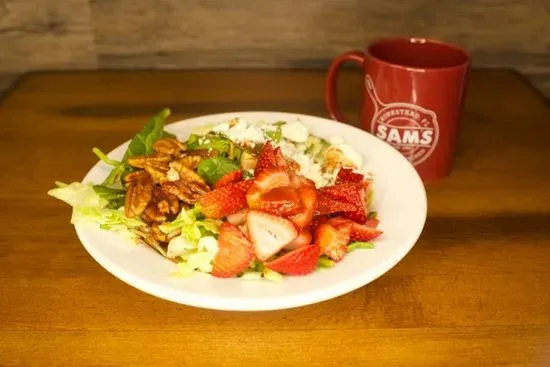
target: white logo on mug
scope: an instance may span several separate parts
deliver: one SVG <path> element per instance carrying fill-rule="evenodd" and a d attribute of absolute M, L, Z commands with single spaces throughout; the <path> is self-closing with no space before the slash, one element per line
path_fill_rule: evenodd
<path fill-rule="evenodd" d="M 371 131 L 374 135 L 390 144 L 404 155 L 413 165 L 417 165 L 427 159 L 434 150 L 437 144 L 439 136 L 439 129 L 435 112 L 410 103 L 398 102 L 385 104 L 381 102 L 376 91 L 371 77 L 366 74 L 365 81 L 365 86 L 369 95 L 373 102 L 375 110 L 371 122 Z"/>

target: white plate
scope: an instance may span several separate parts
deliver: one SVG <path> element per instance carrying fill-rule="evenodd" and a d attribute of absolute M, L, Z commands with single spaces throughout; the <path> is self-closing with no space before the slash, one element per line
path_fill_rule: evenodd
<path fill-rule="evenodd" d="M 193 118 L 168 125 L 165 129 L 185 139 L 196 127 L 225 121 L 235 117 L 242 117 L 249 121 L 264 120 L 270 122 L 299 119 L 316 135 L 323 137 L 340 136 L 363 155 L 367 169 L 374 173 L 374 209 L 378 212 L 383 235 L 375 241 L 376 248 L 371 250 L 357 250 L 349 254 L 333 268 L 319 270 L 307 276 L 295 277 L 286 277 L 283 283 L 275 283 L 265 280 L 221 279 L 202 274 L 188 278 L 177 278 L 169 275 L 175 270 L 175 264 L 165 259 L 147 246 L 133 244 L 119 235 L 91 226 L 75 225 L 77 234 L 86 249 L 96 261 L 115 276 L 138 289 L 155 296 L 175 302 L 192 306 L 212 309 L 249 311 L 282 309 L 302 306 L 327 300 L 347 293 L 371 282 L 389 270 L 409 252 L 422 232 L 427 214 L 427 202 L 424 186 L 414 168 L 401 154 L 386 143 L 360 129 L 330 120 L 312 116 L 273 112 L 236 112 Z M 109 167 L 100 161 L 86 175 L 84 182 L 101 182 L 109 172 Z M 111 152 L 109 156 L 116 159 L 121 158 L 127 146 L 127 142 Z"/>

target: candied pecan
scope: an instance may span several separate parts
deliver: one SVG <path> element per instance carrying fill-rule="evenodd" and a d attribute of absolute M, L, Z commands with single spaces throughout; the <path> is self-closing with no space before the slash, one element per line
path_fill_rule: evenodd
<path fill-rule="evenodd" d="M 154 153 L 150 155 L 143 155 L 128 157 L 127 162 L 130 166 L 137 168 L 145 168 L 147 164 L 151 162 L 158 163 L 167 163 L 172 160 L 172 156 L 162 153 Z"/>
<path fill-rule="evenodd" d="M 170 194 L 174 195 L 180 200 L 186 203 L 191 204 L 196 202 L 201 195 L 193 191 L 189 188 L 187 183 L 181 180 L 177 180 L 179 181 L 171 182 L 169 181 L 162 184 L 162 189 L 166 192 Z"/>
<path fill-rule="evenodd" d="M 159 225 L 155 223 L 151 225 L 151 233 L 154 239 L 159 242 L 165 242 L 165 243 L 169 241 L 168 236 L 159 229 Z"/>
<path fill-rule="evenodd" d="M 161 183 L 169 181 L 168 174 L 169 167 L 167 162 L 163 162 L 151 161 L 147 160 L 144 168 L 151 176 L 155 183 Z"/>
<path fill-rule="evenodd" d="M 186 150 L 186 146 L 182 143 L 176 139 L 170 138 L 165 139 L 156 140 L 153 144 L 153 149 L 157 152 L 175 156 L 179 155 L 182 152 Z"/>
<path fill-rule="evenodd" d="M 199 155 L 186 155 L 179 159 L 171 162 L 169 164 L 170 167 L 175 169 L 179 171 L 181 167 L 186 167 L 193 170 L 197 168 L 198 164 L 200 163 L 203 158 Z"/>
<path fill-rule="evenodd" d="M 160 212 L 164 214 L 178 214 L 180 209 L 179 200 L 175 195 L 168 193 L 158 186 L 154 189 L 152 198 L 151 203 L 155 204 Z"/>
<path fill-rule="evenodd" d="M 156 205 L 148 205 L 143 212 L 141 216 L 142 219 L 147 223 L 161 223 L 166 221 L 167 219 L 167 215 L 162 213 L 158 208 Z"/>
<path fill-rule="evenodd" d="M 125 197 L 125 215 L 129 217 L 133 217 L 141 215 L 144 211 L 152 198 L 153 187 L 153 183 L 149 174 L 143 171 L 139 171 L 132 175 L 128 185 L 127 191 Z"/>
<path fill-rule="evenodd" d="M 197 186 L 202 187 L 202 191 L 204 192 L 208 192 L 209 191 L 209 187 L 201 176 L 197 173 L 191 169 L 188 168 L 184 166 L 182 166 L 179 170 L 180 180 L 188 183 L 192 183 L 196 185 Z"/>

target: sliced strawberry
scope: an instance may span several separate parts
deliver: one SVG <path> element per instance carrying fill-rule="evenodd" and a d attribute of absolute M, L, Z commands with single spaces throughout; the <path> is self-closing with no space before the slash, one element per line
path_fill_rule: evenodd
<path fill-rule="evenodd" d="M 311 273 L 316 269 L 320 253 L 320 249 L 318 245 L 308 245 L 291 251 L 280 257 L 272 261 L 264 264 L 266 267 L 277 272 L 288 275 L 305 275 Z"/>
<path fill-rule="evenodd" d="M 285 187 L 290 185 L 290 179 L 288 174 L 283 168 L 266 168 L 258 175 L 254 181 L 254 184 L 250 188 L 246 195 L 247 202 L 249 207 L 255 209 L 259 208 L 261 204 L 262 195 L 275 188 L 280 187 Z"/>
<path fill-rule="evenodd" d="M 279 187 L 269 191 L 261 196 L 259 209 L 272 214 L 286 216 L 298 213 L 303 208 L 297 191 L 289 186 L 285 187 Z"/>
<path fill-rule="evenodd" d="M 277 166 L 277 162 L 274 149 L 270 141 L 267 141 L 264 145 L 259 155 L 255 169 L 255 175 L 256 177 L 264 170 L 268 168 L 272 168 Z"/>
<path fill-rule="evenodd" d="M 311 180 L 299 174 L 295 173 L 291 173 L 289 174 L 290 178 L 291 186 L 295 188 L 299 188 L 301 187 L 308 186 L 314 188 L 315 188 L 315 183 Z"/>
<path fill-rule="evenodd" d="M 236 276 L 247 268 L 253 256 L 252 245 L 243 232 L 233 225 L 229 223 L 222 223 L 218 239 L 218 251 L 214 257 L 213 264 L 212 275 L 216 277 L 228 278 Z"/>
<path fill-rule="evenodd" d="M 260 207 L 261 203 L 262 192 L 259 187 L 255 184 L 252 184 L 246 194 L 246 200 L 248 207 L 253 209 L 258 208 Z"/>
<path fill-rule="evenodd" d="M 277 187 L 284 187 L 290 185 L 290 178 L 287 172 L 283 169 L 279 167 L 271 168 L 264 169 L 257 177 L 256 175 L 255 183 L 263 193 L 271 190 Z"/>
<path fill-rule="evenodd" d="M 246 221 L 246 217 L 248 213 L 249 209 L 248 208 L 244 208 L 235 213 L 228 215 L 226 219 L 230 223 L 234 225 L 238 226 L 245 223 Z"/>
<path fill-rule="evenodd" d="M 364 179 L 364 177 L 362 174 L 356 173 L 351 169 L 345 168 L 341 168 L 338 173 L 336 179 L 336 184 L 345 183 L 362 183 Z"/>
<path fill-rule="evenodd" d="M 322 224 L 327 222 L 330 218 L 328 215 L 315 215 L 312 219 L 311 223 L 308 225 L 308 229 L 312 232 L 314 232 L 317 227 Z"/>
<path fill-rule="evenodd" d="M 369 218 L 371 219 L 367 219 L 367 221 L 365 223 L 366 226 L 372 228 L 377 228 L 378 224 L 379 224 L 379 220 L 375 218 Z"/>
<path fill-rule="evenodd" d="M 333 260 L 337 262 L 341 260 L 345 256 L 350 239 L 350 234 L 351 224 L 344 224 L 342 229 L 333 227 L 332 225 L 325 223 L 317 227 L 315 243 L 319 245 L 321 253 L 327 255 Z"/>
<path fill-rule="evenodd" d="M 298 213 L 288 217 L 289 220 L 299 229 L 303 229 L 307 227 L 311 222 L 317 207 L 317 190 L 308 186 L 305 186 L 298 189 L 298 194 L 303 207 L 301 211 Z"/>
<path fill-rule="evenodd" d="M 257 258 L 263 261 L 275 254 L 297 237 L 298 233 L 292 223 L 282 217 L 255 210 L 250 210 L 247 216 L 247 224 L 249 236 L 252 241 Z"/>
<path fill-rule="evenodd" d="M 286 169 L 288 168 L 288 163 L 284 156 L 283 155 L 280 147 L 277 147 L 274 152 L 275 160 L 277 168 L 278 167 Z"/>
<path fill-rule="evenodd" d="M 203 214 L 208 218 L 213 218 L 218 219 L 237 212 L 246 207 L 247 203 L 246 198 L 246 194 L 252 184 L 252 180 L 248 180 L 235 183 L 233 183 L 218 189 L 213 190 L 200 197 L 198 202 L 201 206 Z"/>
<path fill-rule="evenodd" d="M 341 225 L 344 224 L 350 224 L 354 223 L 350 220 L 346 218 L 340 217 L 333 217 L 328 220 L 327 223 L 337 228 Z"/>
<path fill-rule="evenodd" d="M 242 180 L 243 178 L 243 174 L 242 170 L 236 170 L 226 174 L 216 181 L 214 187 L 216 189 L 226 186 L 231 183 L 237 182 Z"/>
<path fill-rule="evenodd" d="M 321 215 L 337 213 L 342 212 L 352 212 L 357 211 L 356 206 L 350 203 L 338 200 L 335 199 L 327 195 L 318 195 L 318 203 L 316 213 L 316 215 Z"/>
<path fill-rule="evenodd" d="M 307 230 L 302 230 L 295 239 L 284 247 L 284 249 L 291 250 L 297 249 L 311 244 L 312 238 L 311 232 Z"/>
<path fill-rule="evenodd" d="M 348 218 L 359 223 L 364 223 L 367 218 L 366 210 L 363 198 L 364 192 L 362 184 L 352 183 L 342 183 L 337 185 L 322 187 L 319 191 L 321 195 L 327 195 L 338 200 L 353 204 L 357 209 L 353 211 L 342 213 L 342 217 Z"/>
<path fill-rule="evenodd" d="M 354 223 L 351 228 L 350 239 L 353 241 L 370 241 L 380 236 L 384 232 L 382 231 L 365 225 Z"/>

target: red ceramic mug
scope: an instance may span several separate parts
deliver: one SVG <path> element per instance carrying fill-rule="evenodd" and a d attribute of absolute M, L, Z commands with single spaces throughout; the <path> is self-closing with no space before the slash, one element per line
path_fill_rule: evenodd
<path fill-rule="evenodd" d="M 343 54 L 334 59 L 328 71 L 326 82 L 326 104 L 331 117 L 345 123 L 345 118 L 338 109 L 336 91 L 337 73 L 344 62 L 351 61 L 361 66 L 364 71 L 364 92 L 362 110 L 360 118 L 362 127 L 398 150 L 413 164 L 424 182 L 442 178 L 450 174 L 453 165 L 458 133 L 470 64 L 470 58 L 466 52 L 457 46 L 437 41 L 418 38 L 390 38 L 379 40 L 369 46 L 366 51 L 351 51 Z"/>

